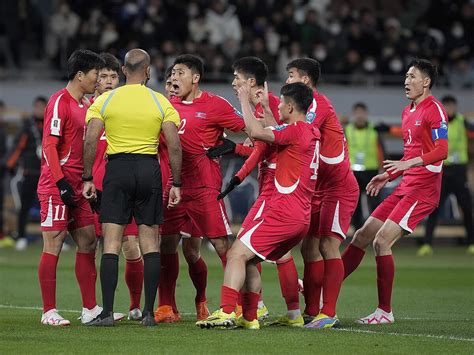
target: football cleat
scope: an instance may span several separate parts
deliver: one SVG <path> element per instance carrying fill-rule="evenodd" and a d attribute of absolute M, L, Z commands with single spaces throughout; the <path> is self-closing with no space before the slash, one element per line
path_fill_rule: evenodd
<path fill-rule="evenodd" d="M 235 310 L 236 318 L 239 318 L 243 316 L 243 314 L 242 305 L 237 304 Z"/>
<path fill-rule="evenodd" d="M 58 326 L 68 326 L 70 325 L 70 321 L 66 319 L 65 319 L 60 315 L 56 309 L 52 309 L 44 313 L 43 313 L 41 318 L 41 322 L 43 325 Z"/>
<path fill-rule="evenodd" d="M 15 241 L 12 237 L 8 236 L 4 236 L 4 237 L 0 239 L 0 248 L 10 247 L 14 247 L 15 245 Z"/>
<path fill-rule="evenodd" d="M 157 323 L 173 323 L 178 322 L 181 318 L 179 314 L 180 313 L 174 313 L 172 306 L 166 305 L 162 305 L 157 308 L 154 313 L 154 318 Z"/>
<path fill-rule="evenodd" d="M 246 320 L 244 317 L 241 317 L 236 320 L 236 328 L 241 328 L 251 330 L 259 330 L 260 328 L 260 324 L 258 320 L 256 319 L 255 319 L 251 321 Z"/>
<path fill-rule="evenodd" d="M 196 303 L 196 316 L 198 321 L 204 320 L 208 318 L 210 315 L 210 313 L 207 305 L 207 301 L 201 301 L 203 302 Z"/>
<path fill-rule="evenodd" d="M 93 319 L 85 324 L 87 326 L 106 327 L 110 327 L 114 326 L 114 316 L 112 312 L 106 314 L 101 313 L 98 315 Z"/>
<path fill-rule="evenodd" d="M 103 308 L 97 305 L 95 307 L 91 309 L 83 308 L 82 311 L 81 316 L 77 319 L 81 320 L 82 325 L 90 322 L 99 315 L 100 315 L 103 310 Z M 125 314 L 121 313 L 114 313 L 113 315 L 114 321 L 119 321 L 125 318 Z"/>
<path fill-rule="evenodd" d="M 295 319 L 291 319 L 287 316 L 284 316 L 279 318 L 275 321 L 270 323 L 269 325 L 272 326 L 280 326 L 299 327 L 303 327 L 304 325 L 304 320 L 302 316 L 300 315 Z"/>
<path fill-rule="evenodd" d="M 142 318 L 142 313 L 140 309 L 139 308 L 135 308 L 129 311 L 127 319 L 133 321 L 140 321 Z"/>
<path fill-rule="evenodd" d="M 16 251 L 22 251 L 26 250 L 27 246 L 28 246 L 28 242 L 26 238 L 21 238 L 16 241 L 15 248 Z"/>
<path fill-rule="evenodd" d="M 371 325 L 380 324 L 389 324 L 394 323 L 395 320 L 392 312 L 387 313 L 383 310 L 379 308 L 377 308 L 373 313 L 365 317 L 356 320 L 356 323 L 361 324 Z"/>
<path fill-rule="evenodd" d="M 340 323 L 339 319 L 335 315 L 334 317 L 330 317 L 322 313 L 320 313 L 310 322 L 308 324 L 304 325 L 304 328 L 311 329 L 335 328 L 339 327 Z"/>
<path fill-rule="evenodd" d="M 236 317 L 235 312 L 229 313 L 231 314 L 226 313 L 221 309 L 219 309 L 203 320 L 196 322 L 196 326 L 197 326 L 203 329 L 208 328 L 206 329 L 217 327 L 230 327 L 235 326 L 236 322 Z"/>
<path fill-rule="evenodd" d="M 269 316 L 269 312 L 267 307 L 263 304 L 261 308 L 260 306 L 257 310 L 257 317 L 258 321 L 262 321 L 268 318 Z"/>
<path fill-rule="evenodd" d="M 155 321 L 153 312 L 148 312 L 143 315 L 141 322 L 142 325 L 148 327 L 157 325 L 156 321 Z"/>
<path fill-rule="evenodd" d="M 417 256 L 423 257 L 424 256 L 429 256 L 433 255 L 433 248 L 428 244 L 424 244 L 418 249 L 417 254 Z"/>
<path fill-rule="evenodd" d="M 302 314 L 302 315 L 304 322 L 304 324 L 307 324 L 314 320 L 315 316 L 312 316 L 305 313 Z"/>

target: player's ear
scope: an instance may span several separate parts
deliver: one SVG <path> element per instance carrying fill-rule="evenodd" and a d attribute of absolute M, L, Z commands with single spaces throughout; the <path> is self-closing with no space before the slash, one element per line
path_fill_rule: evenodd
<path fill-rule="evenodd" d="M 424 80 L 423 81 L 423 85 L 425 88 L 429 88 L 431 81 L 430 77 L 429 76 L 425 76 Z"/>
<path fill-rule="evenodd" d="M 122 69 L 122 73 L 126 76 L 127 76 L 127 71 L 126 73 L 127 70 L 125 66 L 122 66 L 121 69 Z"/>
<path fill-rule="evenodd" d="M 193 73 L 193 78 L 192 83 L 195 84 L 199 83 L 200 79 L 200 74 L 196 74 L 198 73 L 194 74 Z"/>
<path fill-rule="evenodd" d="M 308 84 L 310 81 L 309 77 L 305 75 L 305 76 L 302 77 L 302 80 L 305 85 L 309 85 Z"/>

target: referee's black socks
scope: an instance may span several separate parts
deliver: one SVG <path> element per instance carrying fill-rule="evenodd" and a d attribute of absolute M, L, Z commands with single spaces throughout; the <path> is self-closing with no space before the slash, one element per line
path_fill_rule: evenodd
<path fill-rule="evenodd" d="M 153 314 L 154 308 L 154 303 L 160 278 L 161 263 L 160 260 L 160 252 L 152 252 L 143 255 L 144 265 L 144 283 L 145 303 L 143 311 L 143 314 L 149 313 Z"/>
<path fill-rule="evenodd" d="M 103 304 L 103 315 L 108 315 L 113 311 L 114 297 L 118 279 L 118 263 L 119 257 L 115 254 L 107 253 L 102 255 L 101 261 L 100 274 Z"/>

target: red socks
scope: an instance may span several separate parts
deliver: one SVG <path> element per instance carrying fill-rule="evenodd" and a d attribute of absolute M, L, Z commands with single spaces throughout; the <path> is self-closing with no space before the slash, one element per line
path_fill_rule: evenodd
<path fill-rule="evenodd" d="M 90 253 L 86 253 L 76 252 L 75 272 L 77 281 L 78 281 L 81 293 L 83 305 L 84 308 L 90 309 L 94 308 L 97 304 L 96 299 L 96 285 L 97 273 L 95 263 L 95 252 Z"/>
<path fill-rule="evenodd" d="M 344 264 L 344 280 L 348 276 L 358 267 L 362 260 L 365 254 L 365 251 L 356 246 L 350 243 L 342 255 L 342 259 Z"/>
<path fill-rule="evenodd" d="M 260 297 L 260 293 L 249 292 L 245 292 L 243 293 L 242 302 L 242 308 L 243 316 L 245 320 L 250 321 L 257 319 L 257 314 L 258 302 Z"/>
<path fill-rule="evenodd" d="M 280 284 L 282 295 L 285 300 L 287 306 L 287 310 L 294 310 L 299 309 L 298 279 L 297 269 L 296 268 L 293 257 L 291 257 L 281 262 L 277 262 L 277 267 Z"/>
<path fill-rule="evenodd" d="M 204 260 L 200 257 L 194 264 L 189 264 L 188 269 L 190 277 L 196 289 L 196 293 L 195 302 L 196 304 L 200 302 L 206 301 L 207 272 L 207 266 Z"/>
<path fill-rule="evenodd" d="M 376 256 L 377 278 L 377 282 L 379 305 L 378 307 L 386 312 L 391 312 L 391 298 L 394 278 L 395 270 L 394 264 L 394 260 L 392 255 L 387 255 L 383 256 Z"/>
<path fill-rule="evenodd" d="M 325 260 L 323 286 L 323 307 L 321 313 L 333 318 L 336 314 L 336 306 L 338 297 L 344 277 L 344 265 L 342 260 L 338 258 L 339 259 L 331 259 Z"/>
<path fill-rule="evenodd" d="M 234 312 L 239 294 L 239 291 L 238 291 L 234 289 L 223 285 L 221 288 L 221 305 L 220 305 L 224 312 L 229 314 L 233 312 Z M 258 299 L 257 302 L 258 304 Z"/>
<path fill-rule="evenodd" d="M 304 276 L 303 280 L 304 286 L 304 295 L 306 307 L 305 308 L 304 313 L 311 316 L 318 316 L 320 309 L 320 302 L 321 288 L 323 284 L 325 265 L 324 260 L 318 260 L 320 261 L 308 262 L 304 262 Z"/>
<path fill-rule="evenodd" d="M 56 272 L 58 257 L 52 254 L 42 252 L 40 261 L 39 265 L 38 274 L 40 285 L 43 303 L 43 312 L 45 313 L 50 310 L 56 308 Z"/>
<path fill-rule="evenodd" d="M 144 272 L 144 265 L 142 257 L 138 257 L 140 258 L 130 260 L 126 260 L 125 273 L 125 280 L 129 290 L 130 300 L 130 310 L 137 308 L 140 309 L 140 302 L 143 284 Z"/>
<path fill-rule="evenodd" d="M 159 296 L 159 306 L 165 305 L 172 306 L 174 312 L 177 313 L 178 311 L 176 305 L 175 294 L 176 284 L 179 273 L 179 256 L 177 252 L 172 254 L 161 254 L 161 275 L 160 282 L 158 290 Z"/>

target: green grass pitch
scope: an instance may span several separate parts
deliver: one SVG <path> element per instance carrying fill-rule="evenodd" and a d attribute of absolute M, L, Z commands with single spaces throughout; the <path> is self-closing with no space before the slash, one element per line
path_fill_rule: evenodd
<path fill-rule="evenodd" d="M 393 302 L 396 324 L 381 326 L 365 326 L 353 324 L 354 319 L 372 312 L 376 305 L 375 268 L 373 254 L 368 252 L 362 265 L 343 285 L 338 307 L 338 314 L 342 323 L 341 330 L 313 330 L 264 327 L 259 331 L 229 330 L 202 330 L 195 327 L 194 289 L 187 273 L 187 266 L 183 258 L 176 292 L 179 309 L 185 317 L 178 324 L 161 324 L 153 328 L 143 328 L 134 322 L 124 321 L 109 329 L 83 327 L 77 319 L 81 305 L 79 291 L 74 274 L 74 251 L 61 254 L 58 270 L 57 306 L 73 325 L 62 329 L 40 325 L 41 303 L 37 274 L 40 246 L 35 246 L 22 253 L 7 249 L 0 249 L 0 353 L 157 353 L 174 354 L 191 353 L 195 354 L 234 353 L 250 354 L 351 353 L 416 353 L 439 353 L 474 354 L 474 258 L 465 255 L 463 248 L 438 248 L 432 258 L 416 258 L 414 249 L 405 247 L 395 248 L 396 275 Z M 276 267 L 265 263 L 263 270 L 264 300 L 270 310 L 271 318 L 284 314 L 285 305 L 280 293 Z M 213 252 L 203 251 L 209 270 L 207 295 L 211 311 L 218 307 L 222 272 L 219 260 Z M 128 312 L 128 293 L 123 277 L 123 258 L 121 258 L 121 269 L 115 307 L 118 312 Z M 299 272 L 302 273 L 302 263 L 298 253 L 294 252 Z M 100 304 L 100 288 L 98 283 L 98 299 Z"/>

